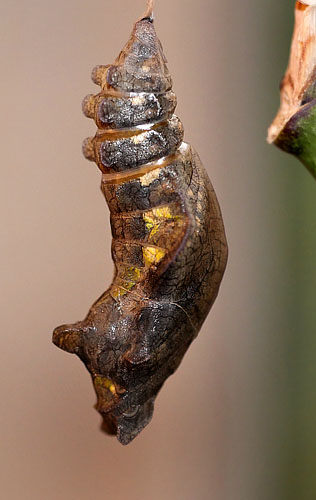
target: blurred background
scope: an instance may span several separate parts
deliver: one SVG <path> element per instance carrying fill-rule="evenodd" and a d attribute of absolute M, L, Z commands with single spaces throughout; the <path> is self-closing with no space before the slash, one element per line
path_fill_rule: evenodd
<path fill-rule="evenodd" d="M 82 319 L 95 299 L 107 288 L 111 278 L 109 213 L 99 189 L 100 173 L 81 155 L 81 141 L 96 131 L 93 123 L 81 115 L 81 100 L 86 94 L 98 91 L 89 80 L 90 71 L 96 64 L 113 62 L 128 38 L 134 22 L 145 9 L 145 0 L 111 2 L 106 0 L 0 0 L 1 115 L 1 284 L 2 322 L 0 344 L 1 426 L 0 472 L 2 496 L 8 500 L 149 500 L 316 500 L 316 306 L 316 184 L 301 163 L 265 143 L 266 130 L 279 107 L 278 85 L 287 64 L 292 29 L 294 1 L 212 0 L 156 0 L 156 28 L 165 49 L 179 102 L 177 112 L 184 124 L 187 140 L 198 150 L 215 187 L 222 208 L 230 250 L 229 262 L 219 297 L 200 334 L 174 376 L 169 379 L 158 397 L 153 421 L 133 443 L 125 448 L 99 431 L 100 417 L 93 408 L 95 397 L 90 378 L 79 360 L 51 345 L 51 332 L 56 325 Z"/>

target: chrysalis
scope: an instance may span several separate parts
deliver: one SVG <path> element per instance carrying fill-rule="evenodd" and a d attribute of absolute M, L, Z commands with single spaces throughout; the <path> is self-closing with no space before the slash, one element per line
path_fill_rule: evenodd
<path fill-rule="evenodd" d="M 176 100 L 162 48 L 155 31 L 151 7 L 145 16 L 135 24 L 130 39 L 113 65 L 96 67 L 92 75 L 93 81 L 102 88 L 99 94 L 87 96 L 82 105 L 85 115 L 95 120 L 98 129 L 95 137 L 85 141 L 83 148 L 85 156 L 97 164 L 102 173 L 102 191 L 110 209 L 113 240 L 112 249 L 115 271 L 113 281 L 108 290 L 95 302 L 84 321 L 55 328 L 52 341 L 59 347 L 80 357 L 91 374 L 97 397 L 96 407 L 103 418 L 103 430 L 116 435 L 122 444 L 130 443 L 149 422 L 152 416 L 156 396 L 166 379 L 176 370 L 189 346 L 198 333 L 217 295 L 227 261 L 227 246 L 220 209 L 213 188 L 195 151 L 183 141 L 183 127 L 178 117 L 174 115 Z"/>

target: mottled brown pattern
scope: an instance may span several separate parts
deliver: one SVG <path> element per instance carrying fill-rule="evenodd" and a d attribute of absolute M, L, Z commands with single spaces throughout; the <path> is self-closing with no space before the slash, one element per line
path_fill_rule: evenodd
<path fill-rule="evenodd" d="M 112 255 L 115 267 L 114 279 L 108 290 L 95 302 L 84 321 L 55 328 L 53 340 L 57 346 L 80 357 L 91 374 L 97 397 L 96 407 L 103 417 L 103 430 L 116 435 L 122 444 L 129 444 L 151 420 L 156 396 L 165 381 L 177 368 L 190 344 L 197 335 L 217 295 L 227 261 L 227 248 L 221 212 L 213 188 L 197 155 L 188 144 L 182 142 L 183 130 L 181 122 L 173 113 L 176 103 L 165 58 L 151 18 L 145 18 L 136 23 L 130 39 L 113 66 L 99 66 L 93 73 L 93 78 L 101 87 L 101 94 L 86 97 L 83 105 L 84 113 L 95 120 L 98 128 L 97 135 L 84 143 L 85 156 L 96 162 L 103 174 L 101 187 L 111 213 L 112 243 Z"/>

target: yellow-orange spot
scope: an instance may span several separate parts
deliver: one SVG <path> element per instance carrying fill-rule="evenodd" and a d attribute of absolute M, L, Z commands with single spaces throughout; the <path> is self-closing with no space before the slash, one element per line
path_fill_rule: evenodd
<path fill-rule="evenodd" d="M 111 287 L 111 289 L 110 293 L 112 297 L 114 300 L 119 299 L 125 295 L 126 295 L 127 291 L 122 288 L 118 286 L 115 285 Z"/>
<path fill-rule="evenodd" d="M 145 222 L 146 228 L 150 233 L 150 235 L 151 237 L 155 235 L 157 232 L 159 228 L 159 223 L 154 218 L 147 214 L 144 214 L 143 218 Z"/>
<path fill-rule="evenodd" d="M 177 220 L 182 223 L 183 216 L 173 214 L 169 206 L 164 206 L 162 207 L 155 208 L 150 212 L 144 213 L 143 217 L 146 227 L 146 228 L 149 233 L 148 239 L 156 244 L 153 239 L 157 234 L 163 227 L 165 221 L 174 221 L 175 225 Z"/>
<path fill-rule="evenodd" d="M 153 215 L 157 217 L 157 218 L 168 219 L 172 219 L 176 217 L 172 215 L 172 214 L 169 207 L 167 206 L 163 207 L 155 208 L 153 210 Z"/>
<path fill-rule="evenodd" d="M 113 382 L 109 379 L 105 377 L 100 376 L 96 376 L 95 378 L 94 376 L 94 384 L 96 388 L 106 389 L 109 390 L 114 396 L 116 393 L 116 388 Z"/>
<path fill-rule="evenodd" d="M 146 267 L 150 267 L 153 265 L 157 265 L 164 258 L 166 254 L 166 250 L 165 250 L 161 248 L 151 247 L 146 247 L 144 248 L 143 249 L 143 256 Z"/>
<path fill-rule="evenodd" d="M 130 267 L 122 270 L 119 274 L 118 278 L 121 282 L 121 286 L 117 285 L 114 285 L 111 290 L 111 296 L 115 299 L 122 297 L 128 293 L 137 283 L 140 279 L 141 275 L 141 270 L 136 267 Z"/>
<path fill-rule="evenodd" d="M 129 268 L 125 268 L 122 278 L 127 280 L 133 283 L 134 284 L 139 280 L 141 273 L 140 269 L 136 267 L 127 267 Z"/>

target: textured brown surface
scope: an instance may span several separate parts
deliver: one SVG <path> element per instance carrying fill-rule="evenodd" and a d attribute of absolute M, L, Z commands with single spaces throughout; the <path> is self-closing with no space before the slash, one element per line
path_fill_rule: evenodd
<path fill-rule="evenodd" d="M 91 374 L 97 396 L 96 408 L 104 418 L 103 430 L 116 435 L 122 444 L 130 443 L 151 420 L 156 396 L 166 379 L 176 370 L 189 346 L 198 333 L 217 295 L 227 261 L 227 246 L 221 214 L 213 188 L 197 155 L 190 146 L 182 142 L 184 130 L 179 119 L 174 115 L 175 99 L 170 91 L 171 81 L 160 42 L 157 37 L 152 19 L 145 18 L 136 23 L 130 39 L 113 66 L 99 66 L 93 72 L 93 80 L 101 85 L 101 94 L 86 97 L 83 103 L 83 112 L 101 126 L 95 137 L 85 141 L 83 148 L 86 158 L 95 161 L 103 173 L 102 189 L 110 210 L 113 240 L 112 253 L 116 273 L 110 287 L 91 308 L 85 320 L 74 325 L 63 325 L 54 331 L 54 343 L 61 348 L 80 357 Z"/>
<path fill-rule="evenodd" d="M 227 500 L 308 499 L 315 476 L 312 450 L 296 449 L 297 435 L 287 424 L 296 421 L 310 446 L 314 420 L 309 428 L 294 412 L 299 411 L 315 419 L 308 400 L 315 398 L 314 378 L 306 388 L 300 368 L 293 364 L 292 352 L 301 353 L 303 341 L 311 354 L 308 362 L 299 355 L 306 372 L 314 368 L 314 324 L 298 323 L 298 316 L 303 319 L 302 305 L 311 311 L 303 317 L 314 319 L 315 247 L 315 188 L 307 172 L 291 157 L 265 144 L 266 129 L 280 101 L 277 86 L 286 66 L 293 25 L 293 6 L 286 0 L 212 2 L 205 0 L 155 0 L 156 29 L 163 43 L 179 104 L 177 111 L 184 125 L 186 139 L 197 149 L 220 200 L 229 239 L 230 257 L 219 295 L 199 334 L 174 376 L 169 378 L 157 398 L 152 423 L 126 448 L 99 431 L 100 415 L 92 408 L 96 400 L 89 375 L 78 358 L 56 348 L 50 341 L 54 325 L 81 320 L 88 307 L 108 286 L 114 274 L 110 255 L 111 235 L 108 209 L 99 188 L 100 172 L 81 155 L 81 139 L 95 133 L 95 124 L 82 115 L 80 105 L 85 94 L 99 91 L 89 80 L 90 69 L 101 61 L 111 62 L 124 44 L 132 23 L 144 9 L 144 0 L 109 2 L 103 0 L 3 1 L 0 8 L 2 79 L 0 219 L 3 233 L 1 240 L 1 422 L 1 494 L 9 500 L 149 500 Z M 310 458 L 311 482 L 306 476 L 307 462 L 296 468 L 303 455 Z M 289 487 L 288 494 L 283 497 L 278 487 Z M 283 474 L 290 463 L 292 475 Z"/>

